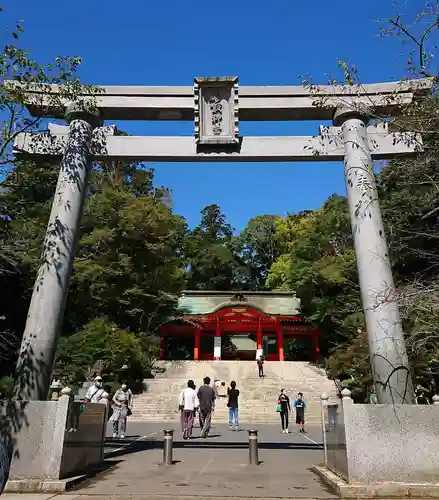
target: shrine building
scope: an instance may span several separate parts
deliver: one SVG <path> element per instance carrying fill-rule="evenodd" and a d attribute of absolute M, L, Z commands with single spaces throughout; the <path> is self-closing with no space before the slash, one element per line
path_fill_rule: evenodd
<path fill-rule="evenodd" d="M 161 326 L 159 330 L 160 340 L 160 360 L 181 360 L 185 359 L 202 360 L 254 360 L 262 353 L 267 361 L 284 361 L 284 344 L 287 339 L 294 338 L 307 341 L 309 345 L 307 358 L 311 361 L 316 361 L 319 354 L 319 331 L 303 322 L 300 312 L 300 300 L 293 292 L 253 291 L 246 292 L 206 291 L 184 291 L 178 302 L 179 317 Z"/>

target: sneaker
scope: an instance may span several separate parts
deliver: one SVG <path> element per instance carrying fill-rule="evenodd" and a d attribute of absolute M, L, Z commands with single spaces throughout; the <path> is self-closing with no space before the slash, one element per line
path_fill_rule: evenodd
<path fill-rule="evenodd" d="M 113 433 L 112 437 L 115 438 L 117 438 L 117 433 Z"/>
<path fill-rule="evenodd" d="M 233 427 L 230 423 L 229 425 L 229 429 L 232 430 L 233 430 Z"/>
<path fill-rule="evenodd" d="M 122 439 L 126 438 L 125 437 L 124 433 L 123 435 L 122 433 L 120 437 L 122 438 L 120 439 Z"/>
<path fill-rule="evenodd" d="M 237 425 L 235 430 L 237 431 L 235 432 L 239 432 L 239 428 Z"/>
<path fill-rule="evenodd" d="M 285 430 L 283 428 L 282 431 L 283 435 L 285 432 Z"/>
<path fill-rule="evenodd" d="M 288 428 L 287 430 L 286 428 L 285 433 L 288 434 L 289 432 Z"/>

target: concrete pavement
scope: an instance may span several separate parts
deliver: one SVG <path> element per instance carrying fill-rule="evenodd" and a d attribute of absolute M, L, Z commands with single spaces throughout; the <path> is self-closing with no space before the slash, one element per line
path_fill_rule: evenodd
<path fill-rule="evenodd" d="M 210 437 L 206 439 L 199 438 L 199 428 L 194 429 L 194 438 L 183 442 L 177 424 L 130 424 L 128 430 L 130 437 L 125 445 L 108 439 L 107 460 L 114 462 L 114 468 L 78 486 L 76 490 L 82 495 L 122 495 L 137 496 L 147 492 L 149 496 L 177 496 L 264 497 L 325 498 L 334 496 L 309 469 L 314 465 L 323 463 L 323 450 L 321 444 L 321 433 L 318 427 L 310 428 L 308 434 L 302 435 L 296 432 L 286 435 L 281 433 L 280 425 L 259 425 L 259 467 L 248 466 L 248 437 L 247 428 L 237 432 L 230 431 L 226 425 L 213 425 Z M 163 428 L 175 428 L 174 451 L 174 465 L 170 467 L 161 466 Z"/>
<path fill-rule="evenodd" d="M 309 469 L 313 466 L 323 463 L 322 433 L 318 427 L 310 427 L 307 435 L 298 434 L 297 430 L 287 435 L 281 433 L 279 425 L 259 425 L 259 454 L 260 466 L 248 466 L 248 437 L 247 428 L 237 432 L 230 431 L 226 425 L 213 425 L 210 438 L 199 439 L 199 428 L 194 429 L 194 438 L 189 441 L 183 441 L 175 424 L 145 423 L 131 423 L 128 428 L 128 437 L 124 440 L 112 440 L 109 426 L 106 447 L 106 461 L 109 468 L 92 479 L 87 480 L 65 494 L 55 496 L 66 500 L 133 499 L 138 500 L 204 497 L 202 499 L 217 498 L 336 498 Z M 174 465 L 169 467 L 161 465 L 163 453 L 163 428 L 172 428 L 176 429 L 174 444 Z M 47 500 L 55 495 L 31 495 L 33 500 Z M 2 500 L 10 500 L 15 495 L 4 495 Z M 24 495 L 20 495 L 20 500 L 28 500 Z"/>

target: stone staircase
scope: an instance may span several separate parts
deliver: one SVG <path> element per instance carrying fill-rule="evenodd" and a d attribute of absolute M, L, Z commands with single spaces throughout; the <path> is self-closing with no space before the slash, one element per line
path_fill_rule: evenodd
<path fill-rule="evenodd" d="M 135 397 L 131 421 L 175 421 L 179 419 L 178 404 L 178 395 L 189 379 L 193 379 L 197 387 L 201 387 L 204 376 L 210 376 L 212 386 L 215 377 L 229 384 L 234 379 L 240 392 L 239 405 L 239 421 L 246 424 L 267 423 L 279 423 L 279 416 L 275 410 L 280 389 L 284 388 L 292 403 L 298 392 L 303 392 L 307 404 L 306 419 L 307 423 L 321 423 L 320 397 L 322 393 L 326 393 L 332 402 L 337 400 L 337 391 L 334 383 L 327 378 L 324 371 L 307 362 L 264 362 L 265 379 L 258 378 L 256 363 L 249 361 L 195 361 L 167 362 L 159 361 L 156 365 L 162 372 L 157 374 L 154 379 L 145 380 L 146 392 Z M 225 398 L 219 398 L 217 402 L 213 418 L 215 422 L 228 422 L 228 411 Z"/>

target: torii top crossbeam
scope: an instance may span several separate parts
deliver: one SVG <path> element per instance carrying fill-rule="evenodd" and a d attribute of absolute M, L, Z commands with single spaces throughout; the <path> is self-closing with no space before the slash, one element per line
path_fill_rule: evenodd
<path fill-rule="evenodd" d="M 401 105 L 408 104 L 431 90 L 432 80 L 428 79 L 410 80 L 411 81 L 345 86 L 317 86 L 311 89 L 300 86 L 239 86 L 239 121 L 327 120 L 332 118 L 335 108 L 340 105 L 340 100 L 353 101 L 373 108 L 380 114 L 394 114 Z M 196 113 L 194 99 L 202 86 L 229 85 L 235 88 L 235 97 L 238 97 L 237 77 L 219 77 L 217 78 L 195 78 L 195 86 L 99 86 L 98 105 L 104 120 L 193 120 Z M 29 111 L 35 116 L 39 116 L 43 113 L 55 116 L 63 116 L 65 110 L 61 107 L 49 109 L 41 105 L 41 90 L 36 90 L 35 94 L 29 93 Z M 315 102 L 319 95 L 327 97 L 324 107 L 317 107 Z M 57 93 L 57 85 L 51 85 L 49 92 L 44 91 L 49 102 L 51 93 Z M 33 106 L 32 101 L 38 103 Z"/>
<path fill-rule="evenodd" d="M 100 129 L 106 140 L 98 140 L 98 130 L 91 146 L 91 152 L 95 159 L 108 158 L 148 161 L 223 161 L 227 162 L 242 161 L 320 161 L 343 160 L 345 149 L 340 127 L 321 127 L 315 137 L 242 137 L 239 133 L 239 121 L 327 120 L 333 118 L 336 109 L 347 106 L 357 110 L 371 110 L 377 116 L 397 114 L 400 108 L 431 92 L 432 80 L 426 79 L 395 83 L 346 86 L 325 86 L 306 88 L 297 86 L 239 87 L 237 77 L 216 77 L 212 78 L 195 78 L 193 87 L 99 87 L 93 98 L 103 120 L 192 120 L 194 124 L 194 136 L 166 137 L 116 136 L 111 128 Z M 368 147 L 374 159 L 386 159 L 418 152 L 422 146 L 422 138 L 415 134 L 389 132 L 387 122 L 368 126 Z M 69 128 L 51 125 L 47 134 L 22 133 L 17 136 L 13 147 L 16 153 L 25 152 L 40 155 L 63 156 Z M 30 112 L 35 116 L 50 116 L 63 117 L 67 105 L 58 86 L 44 86 L 28 92 L 27 103 Z M 84 101 L 91 95 L 84 93 Z M 82 96 L 75 96 L 80 102 Z"/>

